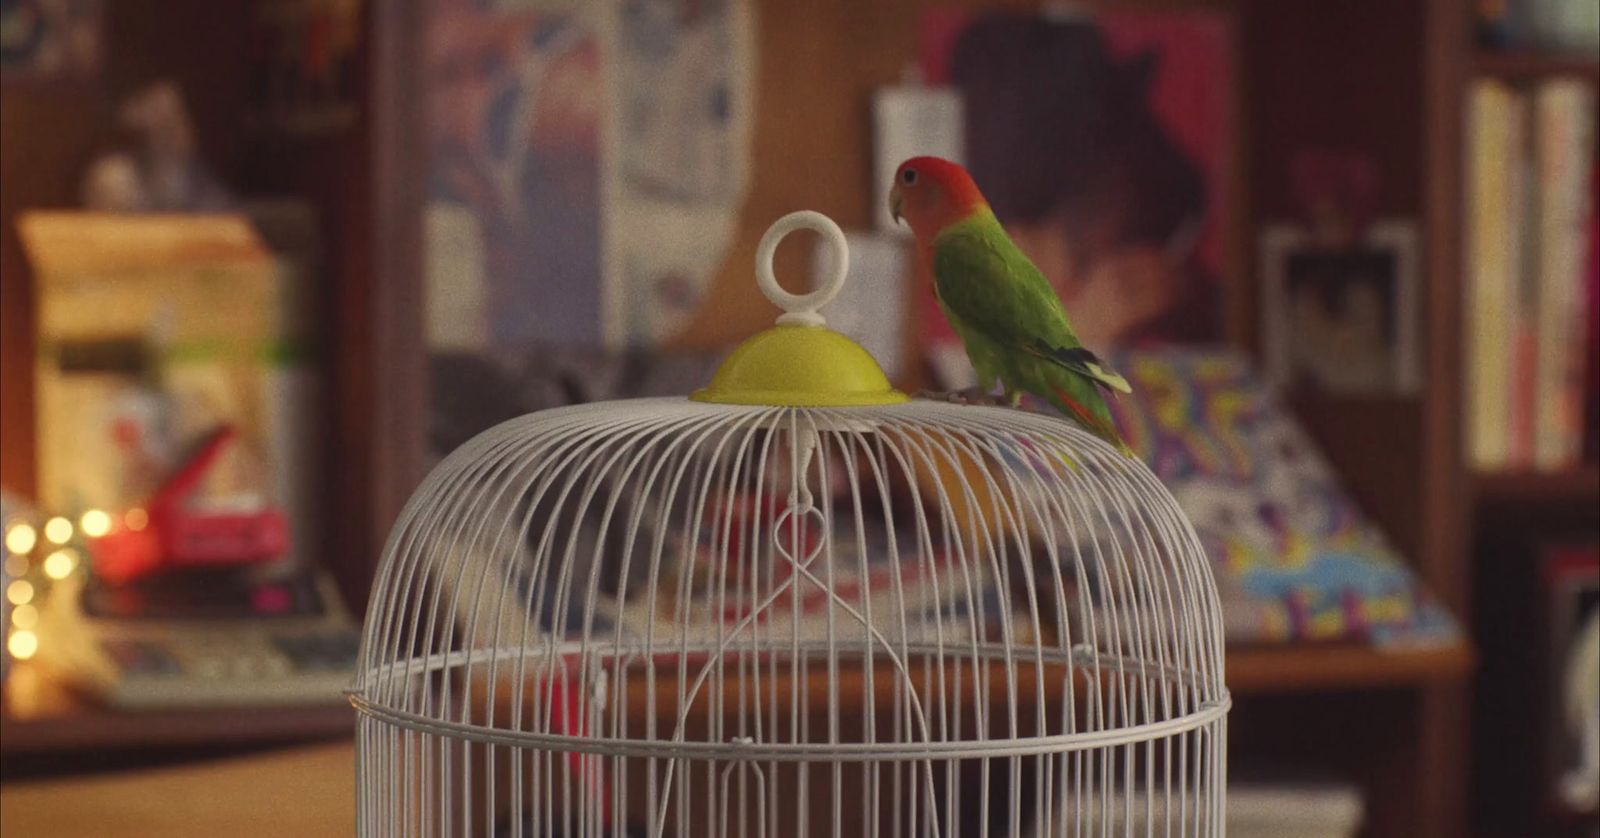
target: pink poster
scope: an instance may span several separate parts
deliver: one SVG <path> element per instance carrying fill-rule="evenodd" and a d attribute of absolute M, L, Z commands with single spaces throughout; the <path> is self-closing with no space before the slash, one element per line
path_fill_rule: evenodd
<path fill-rule="evenodd" d="M 965 162 L 1009 233 L 1057 289 L 1083 342 L 1101 351 L 1117 345 L 1211 341 L 1221 336 L 1221 285 L 1226 275 L 1227 189 L 1231 179 L 1230 27 L 1225 16 L 1206 12 L 1125 12 L 1079 15 L 941 10 L 923 17 L 920 60 L 927 82 L 960 90 L 965 104 Z M 921 282 L 925 345 L 934 348 L 956 342 L 934 303 L 930 282 Z"/>

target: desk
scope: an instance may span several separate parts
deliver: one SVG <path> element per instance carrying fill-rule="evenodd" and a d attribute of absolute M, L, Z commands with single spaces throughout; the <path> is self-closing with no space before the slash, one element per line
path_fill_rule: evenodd
<path fill-rule="evenodd" d="M 0 835 L 39 838 L 97 835 L 174 838 L 210 838 L 227 835 L 319 837 L 332 836 L 347 838 L 354 832 L 354 744 L 343 742 L 172 767 L 95 776 L 0 784 Z"/>
<path fill-rule="evenodd" d="M 347 738 L 355 727 L 355 714 L 343 700 L 322 704 L 252 707 L 176 708 L 138 712 L 120 712 L 85 699 L 47 676 L 33 661 L 14 662 L 0 702 L 0 755 L 8 759 L 24 754 L 98 750 L 195 746 L 222 746 L 311 741 L 319 739 Z"/>

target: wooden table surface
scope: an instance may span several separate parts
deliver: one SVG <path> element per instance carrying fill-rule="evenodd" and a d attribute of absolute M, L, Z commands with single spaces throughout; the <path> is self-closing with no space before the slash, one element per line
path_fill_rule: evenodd
<path fill-rule="evenodd" d="M 354 747 L 349 741 L 162 768 L 85 777 L 0 783 L 0 833 L 9 838 L 75 838 L 79 836 L 115 836 L 176 838 L 228 836 L 294 836 L 298 838 L 347 837 L 354 833 Z"/>

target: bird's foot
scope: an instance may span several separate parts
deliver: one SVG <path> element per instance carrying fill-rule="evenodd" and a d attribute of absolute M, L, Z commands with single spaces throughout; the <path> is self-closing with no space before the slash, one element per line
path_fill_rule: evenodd
<path fill-rule="evenodd" d="M 964 405 L 1001 406 L 1011 405 L 1011 401 L 1006 397 L 978 387 L 973 387 L 960 390 L 948 391 L 939 391 L 925 390 L 918 393 L 919 397 L 932 400 Z"/>

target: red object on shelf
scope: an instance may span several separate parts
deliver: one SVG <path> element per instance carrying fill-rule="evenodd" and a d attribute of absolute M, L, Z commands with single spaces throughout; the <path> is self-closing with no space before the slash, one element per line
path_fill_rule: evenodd
<path fill-rule="evenodd" d="M 120 525 L 106 535 L 91 541 L 94 571 L 102 578 L 113 583 L 127 582 L 159 570 L 245 564 L 279 558 L 289 547 L 287 520 L 279 510 L 270 506 L 251 511 L 209 511 L 184 505 L 223 450 L 237 437 L 233 428 L 226 425 L 205 441 L 195 455 L 155 492 L 146 505 L 148 525 L 137 530 Z"/>

